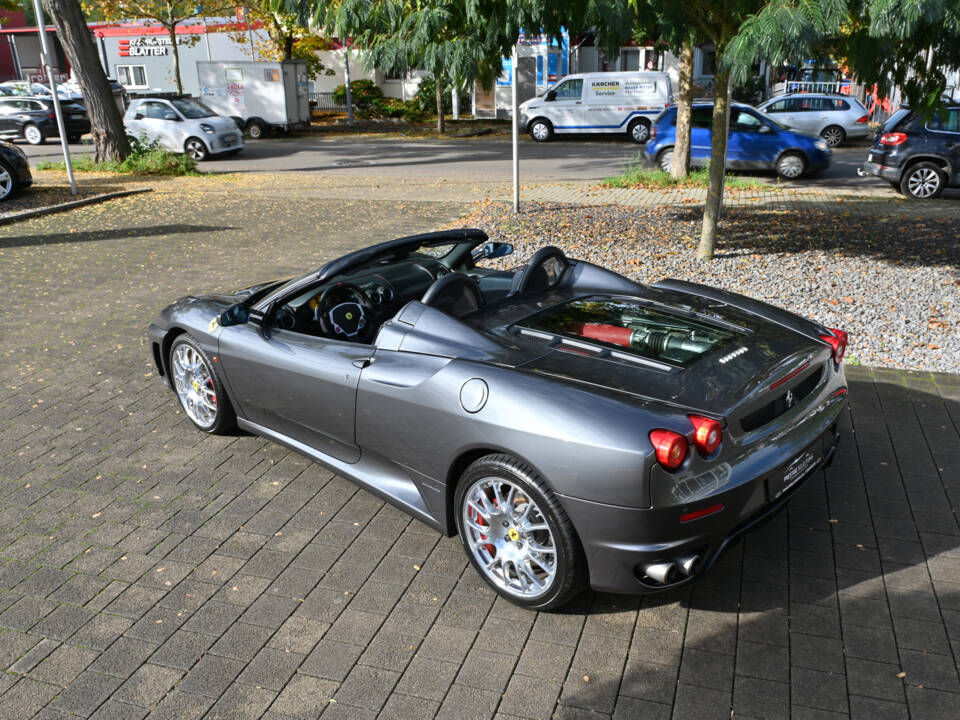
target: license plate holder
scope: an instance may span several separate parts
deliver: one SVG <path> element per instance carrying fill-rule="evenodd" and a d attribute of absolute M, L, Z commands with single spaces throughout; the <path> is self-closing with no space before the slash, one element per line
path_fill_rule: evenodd
<path fill-rule="evenodd" d="M 225 147 L 230 147 L 234 145 L 235 140 L 234 136 L 226 135 L 221 137 L 221 144 Z"/>
<path fill-rule="evenodd" d="M 818 440 L 793 458 L 767 479 L 768 500 L 771 502 L 778 499 L 809 475 L 810 471 L 819 465 L 822 458 L 822 442 Z"/>

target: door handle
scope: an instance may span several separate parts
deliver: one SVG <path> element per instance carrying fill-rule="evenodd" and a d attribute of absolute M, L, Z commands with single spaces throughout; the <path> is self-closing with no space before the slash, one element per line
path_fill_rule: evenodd
<path fill-rule="evenodd" d="M 374 357 L 365 358 L 352 361 L 353 366 L 357 368 L 362 370 L 370 365 L 374 362 Z"/>

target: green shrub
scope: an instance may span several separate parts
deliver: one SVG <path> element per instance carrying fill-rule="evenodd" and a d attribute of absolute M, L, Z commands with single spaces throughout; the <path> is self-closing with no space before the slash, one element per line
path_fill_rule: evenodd
<path fill-rule="evenodd" d="M 160 146 L 157 141 L 151 143 L 139 142 L 132 146 L 130 154 L 121 162 L 110 161 L 98 163 L 88 156 L 72 158 L 72 166 L 74 170 L 82 172 L 109 172 L 138 175 L 151 175 L 174 176 L 199 175 L 196 162 L 190 155 L 173 153 Z M 41 162 L 36 165 L 38 170 L 66 170 L 64 162 Z"/>
<path fill-rule="evenodd" d="M 351 82 L 351 98 L 356 114 L 361 117 L 371 117 L 377 101 L 383 99 L 383 91 L 368 79 L 359 79 Z M 338 104 L 346 104 L 346 85 L 338 85 L 333 92 L 333 101 Z"/>
<path fill-rule="evenodd" d="M 658 168 L 644 166 L 640 160 L 629 165 L 620 175 L 605 179 L 601 185 L 614 188 L 638 188 L 699 187 L 709 187 L 709 165 L 699 168 L 691 168 L 689 175 L 681 179 L 675 179 L 668 173 Z M 748 177 L 740 177 L 727 174 L 724 183 L 726 188 L 746 189 L 751 188 L 764 188 L 766 184 Z"/>

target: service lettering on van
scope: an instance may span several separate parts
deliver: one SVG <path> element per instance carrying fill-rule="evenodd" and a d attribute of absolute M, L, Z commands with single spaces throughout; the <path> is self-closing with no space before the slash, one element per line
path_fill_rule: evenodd
<path fill-rule="evenodd" d="M 625 83 L 624 88 L 624 92 L 631 94 L 645 94 L 654 93 L 656 86 L 656 82 L 641 82 L 633 81 Z"/>
<path fill-rule="evenodd" d="M 591 88 L 596 96 L 614 96 L 620 88 L 620 82 L 612 80 L 604 80 L 600 81 L 591 81 Z"/>

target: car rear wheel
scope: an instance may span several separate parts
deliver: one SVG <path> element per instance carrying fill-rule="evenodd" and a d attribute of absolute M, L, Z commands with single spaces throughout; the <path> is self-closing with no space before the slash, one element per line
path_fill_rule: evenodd
<path fill-rule="evenodd" d="M 209 153 L 205 144 L 198 138 L 189 138 L 185 144 L 185 152 L 196 161 L 199 162 L 206 160 Z"/>
<path fill-rule="evenodd" d="M 540 142 L 547 142 L 551 140 L 554 133 L 553 128 L 550 122 L 541 118 L 537 118 L 529 125 L 529 132 L 533 140 Z"/>
<path fill-rule="evenodd" d="M 938 197 L 944 189 L 945 181 L 942 169 L 934 163 L 928 162 L 920 162 L 913 165 L 903 174 L 900 184 L 901 191 L 907 196 L 918 199 L 932 199 Z"/>
<path fill-rule="evenodd" d="M 251 139 L 260 139 L 266 134 L 266 128 L 265 124 L 258 120 L 251 120 L 247 125 L 246 129 Z"/>
<path fill-rule="evenodd" d="M 573 526 L 554 494 L 534 471 L 515 459 L 505 455 L 489 455 L 481 458 L 469 466 L 458 484 L 455 498 L 456 520 L 460 537 L 470 561 L 481 576 L 495 591 L 517 605 L 536 610 L 550 610 L 569 602 L 586 585 L 587 573 L 583 551 Z"/>
<path fill-rule="evenodd" d="M 188 335 L 180 335 L 174 340 L 170 352 L 168 365 L 171 383 L 187 416 L 200 430 L 212 434 L 224 434 L 235 428 L 236 416 L 229 399 L 214 369 L 214 365 L 195 339 Z"/>
<path fill-rule="evenodd" d="M 645 119 L 640 118 L 632 121 L 628 127 L 628 135 L 631 140 L 638 144 L 644 144 L 650 139 L 650 123 Z"/>
<path fill-rule="evenodd" d="M 820 135 L 831 149 L 839 146 L 845 141 L 845 131 L 840 126 L 829 126 L 821 131 Z"/>
<path fill-rule="evenodd" d="M 23 132 L 25 140 L 32 145 L 42 145 L 45 141 L 45 137 L 42 130 L 36 125 L 31 123 L 25 126 Z"/>
<path fill-rule="evenodd" d="M 670 173 L 672 168 L 674 153 L 673 148 L 669 148 L 659 153 L 657 160 L 657 165 L 663 172 Z"/>
<path fill-rule="evenodd" d="M 776 169 L 778 176 L 786 179 L 797 179 L 805 173 L 807 164 L 804 156 L 799 153 L 793 152 L 789 152 L 784 154 L 777 160 Z"/>
<path fill-rule="evenodd" d="M 0 161 L 0 201 L 4 201 L 16 193 L 18 186 L 14 171 L 4 162 Z"/>

